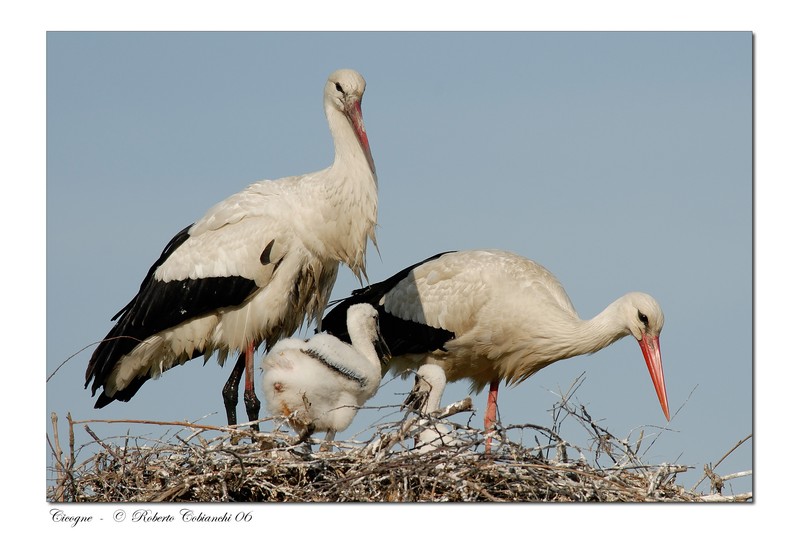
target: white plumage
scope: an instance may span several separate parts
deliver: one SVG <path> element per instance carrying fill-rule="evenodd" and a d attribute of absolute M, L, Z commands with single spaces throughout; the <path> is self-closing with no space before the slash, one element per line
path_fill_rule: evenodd
<path fill-rule="evenodd" d="M 327 440 L 331 440 L 335 434 L 347 428 L 360 407 L 377 392 L 382 375 L 381 364 L 375 345 L 379 338 L 377 310 L 367 303 L 349 307 L 347 314 L 347 326 L 352 345 L 345 343 L 334 336 L 324 333 L 318 334 L 305 341 L 297 339 L 284 339 L 277 343 L 263 359 L 263 387 L 267 408 L 274 416 L 286 416 L 294 429 L 300 433 L 302 439 L 317 431 L 325 431 Z"/>
<path fill-rule="evenodd" d="M 444 389 L 447 381 L 445 372 L 441 366 L 434 364 L 423 364 L 416 371 L 416 378 L 414 388 L 406 401 L 406 405 L 410 405 L 426 415 L 434 414 L 439 411 Z M 435 423 L 420 431 L 416 438 L 416 451 L 424 453 L 452 443 L 454 439 L 450 434 L 450 428 L 443 424 Z"/>
<path fill-rule="evenodd" d="M 639 342 L 666 419 L 670 417 L 661 361 L 659 337 L 665 319 L 660 307 L 652 296 L 637 292 L 624 295 L 591 320 L 581 320 L 561 284 L 549 271 L 534 261 L 509 252 L 494 250 L 475 250 L 440 254 L 411 266 L 388 279 L 355 292 L 329 312 L 322 324 L 323 329 L 342 336 L 341 317 L 347 306 L 363 302 L 370 303 L 379 309 L 382 333 L 392 353 L 391 366 L 398 371 L 431 363 L 444 369 L 447 381 L 471 379 L 473 392 L 490 385 L 485 424 L 487 430 L 492 429 L 496 418 L 496 400 L 499 382 L 518 383 L 550 364 L 559 360 L 600 350 L 626 335 L 633 335 Z"/>
<path fill-rule="evenodd" d="M 113 318 L 119 321 L 95 351 L 86 371 L 86 387 L 92 382 L 92 394 L 103 388 L 95 407 L 101 407 L 115 400 L 127 401 L 150 378 L 200 355 L 207 360 L 215 350 L 221 365 L 231 352 L 241 354 L 223 392 L 229 424 L 236 423 L 235 407 L 242 371 L 246 372 L 245 403 L 250 421 L 258 417 L 259 404 L 253 389 L 253 350 L 264 341 L 269 347 L 282 338 L 290 336 L 306 321 L 320 321 L 342 261 L 360 278 L 365 275 L 365 251 L 368 238 L 374 242 L 377 213 L 377 180 L 371 152 L 362 119 L 361 103 L 366 81 L 354 70 L 340 70 L 332 73 L 325 84 L 323 103 L 336 150 L 333 164 L 323 171 L 275 180 L 259 181 L 214 206 L 202 218 L 176 235 L 149 271 L 137 296 Z"/>

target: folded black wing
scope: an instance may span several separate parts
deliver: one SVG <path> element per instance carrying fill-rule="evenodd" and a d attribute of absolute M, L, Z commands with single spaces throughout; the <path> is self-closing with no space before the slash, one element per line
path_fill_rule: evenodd
<path fill-rule="evenodd" d="M 369 303 L 378 310 L 380 332 L 388 347 L 392 356 L 398 356 L 430 352 L 444 348 L 444 344 L 455 337 L 453 332 L 426 324 L 400 318 L 386 311 L 385 307 L 379 303 L 386 297 L 390 297 L 390 291 L 410 274 L 412 270 L 449 252 L 442 252 L 410 266 L 397 273 L 385 280 L 354 291 L 350 297 L 333 302 L 333 307 L 322 320 L 320 330 L 328 332 L 345 342 L 350 342 L 346 321 L 348 307 L 361 303 Z"/>
<path fill-rule="evenodd" d="M 254 280 L 238 276 L 175 280 L 167 282 L 159 281 L 154 278 L 155 271 L 165 260 L 189 238 L 190 225 L 177 234 L 167 245 L 158 259 L 149 270 L 136 296 L 111 319 L 118 321 L 93 353 L 86 371 L 85 388 L 92 382 L 92 395 L 102 386 L 118 361 L 149 336 L 220 308 L 240 305 L 258 288 Z M 140 383 L 132 382 L 125 391 L 121 391 L 112 399 L 107 399 L 106 403 L 114 399 L 128 400 L 147 378 L 142 378 Z M 106 397 L 101 397 L 99 403 Z"/>

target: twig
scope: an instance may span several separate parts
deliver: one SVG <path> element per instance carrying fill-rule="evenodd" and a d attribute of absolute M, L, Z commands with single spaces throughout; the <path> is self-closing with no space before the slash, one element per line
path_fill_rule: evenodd
<path fill-rule="evenodd" d="M 130 339 L 135 340 L 140 343 L 142 341 L 133 337 L 125 336 L 118 336 L 104 339 L 104 341 L 99 341 L 91 343 L 85 346 L 68 357 L 60 364 L 56 368 L 51 374 L 46 377 L 46 383 L 50 381 L 50 380 L 60 369 L 63 366 L 73 358 L 78 355 L 85 350 L 102 342 L 115 339 Z"/>
<path fill-rule="evenodd" d="M 85 431 L 101 446 L 105 449 L 107 453 L 119 461 L 120 458 L 111 447 L 104 443 L 91 429 L 88 425 L 84 425 Z"/>
<path fill-rule="evenodd" d="M 745 492 L 747 493 L 742 493 L 728 496 L 724 496 L 720 494 L 713 494 L 700 496 L 699 500 L 706 502 L 742 502 L 752 500 L 753 496 L 753 492 Z"/>
<path fill-rule="evenodd" d="M 384 456 L 384 452 L 388 450 L 406 438 L 414 424 L 421 428 L 431 424 L 433 415 L 439 419 L 445 418 L 461 412 L 472 410 L 472 401 L 469 396 L 461 401 L 451 404 L 435 413 L 426 419 L 407 418 L 403 423 L 398 430 L 387 435 L 383 435 L 362 450 L 361 455 L 373 455 L 377 461 Z"/>
<path fill-rule="evenodd" d="M 752 470 L 746 470 L 748 471 L 744 471 L 736 473 L 728 474 L 724 476 L 720 477 L 722 481 L 727 481 L 727 480 L 750 476 L 753 474 Z"/>
<path fill-rule="evenodd" d="M 57 482 L 54 500 L 58 502 L 63 502 L 64 498 L 65 486 L 67 477 L 66 473 L 67 469 L 62 460 L 63 456 L 60 446 L 57 421 L 58 419 L 55 412 L 51 412 L 51 421 L 53 428 L 53 440 L 55 444 L 50 443 L 49 436 L 48 437 L 48 441 L 53 452 L 55 461 L 54 461 L 57 479 Z"/>
<path fill-rule="evenodd" d="M 660 431 L 654 436 L 642 454 L 642 456 L 645 456 L 651 448 L 657 441 L 664 431 L 668 430 L 668 426 L 671 421 L 676 417 L 691 398 L 693 394 L 698 387 L 698 384 L 694 386 L 694 387 L 684 401 L 680 406 L 672 415 L 669 421 L 665 427 L 660 427 Z"/>
<path fill-rule="evenodd" d="M 721 463 L 724 460 L 734 451 L 740 446 L 752 437 L 753 433 L 740 440 L 728 451 L 723 455 L 715 465 L 710 467 L 711 471 L 718 467 Z M 707 470 L 705 473 L 697 482 L 691 489 L 692 492 L 696 490 L 703 480 L 707 477 Z"/>
<path fill-rule="evenodd" d="M 273 420 L 273 418 L 262 418 L 253 421 L 243 422 L 235 425 L 221 426 L 206 425 L 182 421 L 160 421 L 133 419 L 94 419 L 75 421 L 76 424 L 101 423 L 115 424 L 116 423 L 135 424 L 173 426 L 180 426 L 194 429 L 211 430 L 226 432 L 247 432 L 239 428 L 266 421 Z"/>

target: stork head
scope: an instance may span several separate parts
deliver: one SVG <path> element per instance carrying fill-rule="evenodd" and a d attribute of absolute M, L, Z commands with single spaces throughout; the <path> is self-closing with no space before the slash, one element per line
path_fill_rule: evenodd
<path fill-rule="evenodd" d="M 364 125 L 361 108 L 361 102 L 366 86 L 364 78 L 356 71 L 348 69 L 342 69 L 334 72 L 330 75 L 325 86 L 324 92 L 325 110 L 335 109 L 346 117 L 359 143 L 365 157 L 373 174 L 375 173 L 375 167 Z"/>
<path fill-rule="evenodd" d="M 650 295 L 638 292 L 634 292 L 626 295 L 622 298 L 623 302 L 622 308 L 626 326 L 639 343 L 665 417 L 669 420 L 670 415 L 661 358 L 659 337 L 664 324 L 664 315 L 657 301 Z"/>
<path fill-rule="evenodd" d="M 347 311 L 347 327 L 350 338 L 363 338 L 372 344 L 381 361 L 386 362 L 390 357 L 390 351 L 384 339 L 380 333 L 379 324 L 378 320 L 379 316 L 378 311 L 372 305 L 365 303 L 361 303 L 350 306 Z"/>

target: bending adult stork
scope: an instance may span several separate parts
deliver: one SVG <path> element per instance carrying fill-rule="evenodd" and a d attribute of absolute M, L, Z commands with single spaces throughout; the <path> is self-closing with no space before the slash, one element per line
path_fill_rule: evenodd
<path fill-rule="evenodd" d="M 367 303 L 349 307 L 347 313 L 347 330 L 353 344 L 347 344 L 330 334 L 320 333 L 306 340 L 292 338 L 279 341 L 262 360 L 263 386 L 267 408 L 275 416 L 286 416 L 291 426 L 299 433 L 301 441 L 318 431 L 326 431 L 326 441 L 331 441 L 336 434 L 349 426 L 360 407 L 377 392 L 382 377 L 380 357 L 377 350 L 380 339 L 377 310 Z"/>
<path fill-rule="evenodd" d="M 221 365 L 232 351 L 240 355 L 222 392 L 229 424 L 235 424 L 239 384 L 245 371 L 245 406 L 250 421 L 257 419 L 260 406 L 253 386 L 253 352 L 263 341 L 269 346 L 290 335 L 306 321 L 320 321 L 342 261 L 360 278 L 365 275 L 365 250 L 368 237 L 376 246 L 377 182 L 374 164 L 362 118 L 361 103 L 366 81 L 354 70 L 333 71 L 325 84 L 323 102 L 335 148 L 334 164 L 323 171 L 275 180 L 260 181 L 212 207 L 204 217 L 175 235 L 149 270 L 136 296 L 111 320 L 119 320 L 95 350 L 87 367 L 85 387 L 91 384 L 92 395 L 101 388 L 95 407 L 100 408 L 115 400 L 129 401 L 147 380 L 200 355 L 207 360 L 215 350 Z"/>
<path fill-rule="evenodd" d="M 665 319 L 660 307 L 652 296 L 638 292 L 627 293 L 591 320 L 581 320 L 562 286 L 555 276 L 536 262 L 512 253 L 498 250 L 476 250 L 439 254 L 407 268 L 386 280 L 355 291 L 331 310 L 322 322 L 322 329 L 346 339 L 342 318 L 347 307 L 357 303 L 369 303 L 379 309 L 382 334 L 392 353 L 391 365 L 397 371 L 425 364 L 437 364 L 445 370 L 447 382 L 470 378 L 472 392 L 480 392 L 488 383 L 490 387 L 484 424 L 487 432 L 495 425 L 498 388 L 501 379 L 508 384 L 519 383 L 551 363 L 578 355 L 596 352 L 628 334 L 634 336 L 639 343 L 663 411 L 668 421 L 670 417 L 661 361 L 659 337 Z M 490 438 L 486 439 L 486 450 L 490 451 Z"/>

